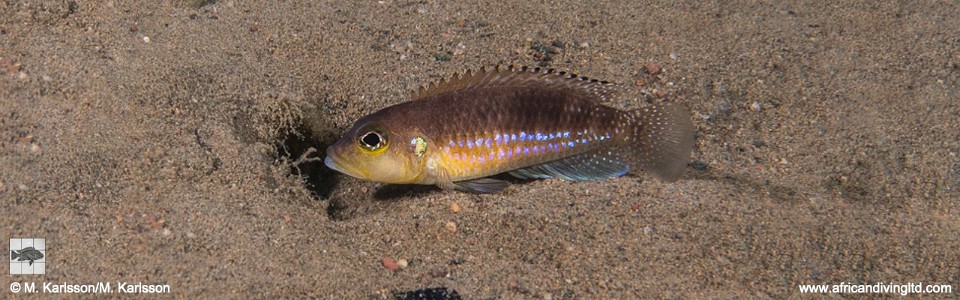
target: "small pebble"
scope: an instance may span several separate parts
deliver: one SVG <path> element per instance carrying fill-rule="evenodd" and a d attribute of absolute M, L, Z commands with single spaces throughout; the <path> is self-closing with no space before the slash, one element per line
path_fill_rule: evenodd
<path fill-rule="evenodd" d="M 395 271 L 399 269 L 400 267 L 392 258 L 388 257 L 383 257 L 382 262 L 383 266 L 387 269 Z"/>
<path fill-rule="evenodd" d="M 0 58 L 0 71 L 5 71 L 8 73 L 12 73 L 18 70 L 20 66 L 15 65 L 12 60 L 8 58 Z"/>
<path fill-rule="evenodd" d="M 150 38 L 148 36 L 144 36 L 142 39 L 144 43 L 150 43 Z"/>
<path fill-rule="evenodd" d="M 166 236 L 168 236 L 172 234 L 172 231 L 169 229 L 165 228 L 163 231 L 163 235 Z"/>
<path fill-rule="evenodd" d="M 31 143 L 33 140 L 33 136 L 31 135 L 26 135 L 26 136 L 19 138 L 18 143 L 21 144 Z"/>
<path fill-rule="evenodd" d="M 648 74 L 653 76 L 657 75 L 661 73 L 662 69 L 659 64 L 651 63 L 645 66 L 646 72 Z"/>
<path fill-rule="evenodd" d="M 459 204 L 455 203 L 451 203 L 449 209 L 454 213 L 459 213 L 461 210 L 461 208 Z"/>
<path fill-rule="evenodd" d="M 24 191 L 28 189 L 28 187 L 26 185 L 22 184 L 18 184 L 17 187 L 19 190 Z"/>
<path fill-rule="evenodd" d="M 30 150 L 35 153 L 40 151 L 40 146 L 38 144 L 34 143 L 32 143 L 30 147 Z"/>
<path fill-rule="evenodd" d="M 456 223 L 452 221 L 447 221 L 449 222 L 446 222 L 445 226 L 444 226 L 446 230 L 452 233 L 456 233 L 457 231 L 457 225 Z"/>
<path fill-rule="evenodd" d="M 649 234 L 653 232 L 653 228 L 648 226 L 646 226 L 645 228 L 644 226 L 644 230 L 643 228 L 645 234 Z"/>
<path fill-rule="evenodd" d="M 761 104 L 758 102 L 754 101 L 751 105 L 750 108 L 751 110 L 756 111 L 760 111 L 762 108 Z"/>
<path fill-rule="evenodd" d="M 405 259 L 400 259 L 396 262 L 400 269 L 401 268 L 406 268 L 408 265 L 408 261 Z"/>
<path fill-rule="evenodd" d="M 705 171 L 709 168 L 707 164 L 701 161 L 697 160 L 696 160 L 689 164 L 689 165 L 698 171 Z"/>

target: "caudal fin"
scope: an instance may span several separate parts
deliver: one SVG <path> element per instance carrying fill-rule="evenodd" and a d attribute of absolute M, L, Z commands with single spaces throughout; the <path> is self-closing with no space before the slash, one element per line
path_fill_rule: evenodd
<path fill-rule="evenodd" d="M 628 144 L 626 158 L 635 166 L 665 181 L 672 182 L 680 176 L 690 159 L 692 148 L 694 144 L 694 126 L 688 111 L 681 105 L 673 103 L 662 103 L 647 107 L 634 112 L 633 132 L 628 138 Z"/>
<path fill-rule="evenodd" d="M 11 260 L 15 260 L 18 259 L 19 255 L 16 251 L 11 250 Z"/>

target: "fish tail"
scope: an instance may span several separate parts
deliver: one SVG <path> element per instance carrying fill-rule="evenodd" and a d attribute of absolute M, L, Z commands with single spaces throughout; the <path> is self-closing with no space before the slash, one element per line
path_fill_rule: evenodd
<path fill-rule="evenodd" d="M 631 128 L 627 130 L 627 145 L 624 149 L 626 153 L 623 157 L 629 162 L 632 168 L 639 168 L 665 181 L 674 181 L 680 176 L 689 161 L 694 143 L 694 126 L 688 111 L 681 104 L 671 103 L 660 103 L 631 112 L 629 114 Z"/>
<path fill-rule="evenodd" d="M 16 251 L 11 250 L 11 260 L 15 260 L 18 259 L 19 255 Z"/>

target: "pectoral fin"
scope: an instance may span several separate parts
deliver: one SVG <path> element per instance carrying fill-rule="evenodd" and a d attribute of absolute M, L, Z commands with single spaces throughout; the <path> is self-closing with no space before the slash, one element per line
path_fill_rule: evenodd
<path fill-rule="evenodd" d="M 471 180 L 454 182 L 452 184 L 452 188 L 459 191 L 481 194 L 490 193 L 495 193 L 509 186 L 509 183 L 505 181 L 488 178 L 480 178 Z"/>

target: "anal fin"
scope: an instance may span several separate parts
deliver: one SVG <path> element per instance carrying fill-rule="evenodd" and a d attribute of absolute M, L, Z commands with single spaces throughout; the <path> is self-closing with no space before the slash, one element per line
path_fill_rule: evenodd
<path fill-rule="evenodd" d="M 577 155 L 542 164 L 515 170 L 509 172 L 510 175 L 523 179 L 535 179 L 558 178 L 572 181 L 595 180 L 621 176 L 627 173 L 630 169 L 628 164 L 621 159 L 619 155 L 610 150 L 601 150 Z"/>

